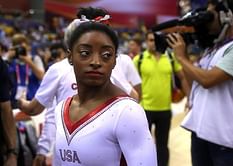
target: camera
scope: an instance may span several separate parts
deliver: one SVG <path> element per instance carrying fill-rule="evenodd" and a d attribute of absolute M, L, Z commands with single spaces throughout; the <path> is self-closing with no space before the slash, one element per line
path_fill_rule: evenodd
<path fill-rule="evenodd" d="M 186 26 L 184 27 L 191 27 L 195 30 L 192 32 L 180 32 L 184 40 L 187 45 L 192 44 L 197 44 L 202 48 L 210 47 L 213 43 L 214 38 L 216 38 L 216 36 L 212 36 L 208 34 L 208 30 L 206 29 L 206 25 L 212 21 L 213 21 L 214 17 L 213 13 L 208 11 L 207 12 L 205 8 L 201 8 L 194 11 L 192 11 L 188 13 L 181 18 L 180 19 L 176 19 L 162 23 L 152 28 L 152 30 L 155 36 L 155 40 L 156 48 L 159 52 L 165 53 L 164 52 L 168 46 L 168 44 L 166 40 L 166 33 L 159 32 L 169 28 Z"/>
<path fill-rule="evenodd" d="M 52 49 L 51 52 L 51 58 L 54 59 L 58 58 L 60 55 L 61 54 L 59 50 L 57 49 Z"/>
<path fill-rule="evenodd" d="M 51 55 L 50 60 L 53 61 L 61 57 L 61 56 L 64 50 L 64 53 L 66 49 L 63 43 L 61 42 L 54 42 L 56 43 L 52 43 L 52 45 L 50 47 L 50 51 Z"/>
<path fill-rule="evenodd" d="M 178 25 L 193 26 L 195 28 L 196 26 L 205 25 L 205 24 L 210 22 L 213 21 L 214 17 L 214 14 L 212 12 L 208 11 L 206 11 L 206 8 L 200 8 L 193 11 L 189 12 L 180 19 L 178 21 Z"/>
<path fill-rule="evenodd" d="M 15 47 L 14 45 L 15 54 L 15 58 L 19 58 L 19 56 L 26 56 L 27 53 L 26 48 L 20 45 L 16 45 Z"/>
<path fill-rule="evenodd" d="M 166 40 L 167 38 L 166 34 L 167 35 L 168 34 L 163 33 L 159 33 L 155 32 L 154 31 L 155 41 L 156 50 L 161 53 L 164 53 L 169 46 Z M 181 35 L 183 38 L 185 42 L 186 43 L 190 44 L 194 44 L 197 40 L 197 36 L 196 38 L 195 34 L 191 33 L 187 33 L 188 32 L 184 33 L 181 33 Z"/>

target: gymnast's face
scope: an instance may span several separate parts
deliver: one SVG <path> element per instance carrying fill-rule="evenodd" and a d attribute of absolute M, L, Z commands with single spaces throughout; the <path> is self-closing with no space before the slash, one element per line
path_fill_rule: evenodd
<path fill-rule="evenodd" d="M 110 79 L 111 73 L 113 68 L 114 68 L 116 61 L 116 49 L 111 39 L 106 33 L 95 30 L 94 31 L 90 31 L 86 32 L 80 36 L 80 38 L 76 40 L 73 47 L 69 58 L 72 63 L 73 64 L 77 82 L 79 85 L 82 84 L 88 86 L 101 86 L 108 82 Z"/>

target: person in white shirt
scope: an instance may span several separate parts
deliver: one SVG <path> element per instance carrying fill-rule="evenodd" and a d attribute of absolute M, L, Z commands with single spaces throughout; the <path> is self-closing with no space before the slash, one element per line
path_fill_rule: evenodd
<path fill-rule="evenodd" d="M 111 79 L 114 84 L 118 86 L 122 89 L 126 91 L 125 92 L 138 101 L 140 101 L 141 91 L 141 79 L 136 69 L 132 60 L 128 55 L 124 54 L 117 54 L 117 64 L 114 68 L 113 70 Z"/>
<path fill-rule="evenodd" d="M 233 115 L 233 40 L 233 19 L 232 15 L 233 7 L 233 1 L 229 0 L 217 1 L 219 0 L 209 0 L 209 1 L 206 11 L 213 16 L 213 20 L 207 21 L 200 25 L 203 34 L 202 38 L 209 40 L 205 45 L 209 44 L 204 54 L 201 58 L 197 65 L 193 65 L 186 56 L 185 45 L 184 41 L 180 34 L 176 33 L 172 35 L 170 33 L 168 40 L 169 45 L 173 48 L 176 57 L 189 77 L 193 79 L 192 91 L 189 98 L 190 102 L 190 110 L 182 123 L 183 127 L 192 132 L 191 143 L 192 166 L 228 166 L 233 165 L 233 123 L 232 119 Z M 210 40 L 213 35 L 215 40 Z M 204 42 L 200 40 L 201 44 Z"/>
<path fill-rule="evenodd" d="M 66 30 L 65 40 L 69 50 L 68 60 L 74 69 L 77 85 L 77 94 L 72 96 L 58 104 L 55 111 L 56 129 L 56 136 L 54 158 L 54 166 L 64 165 L 69 166 L 75 165 L 80 166 L 120 166 L 121 156 L 124 155 L 128 166 L 142 165 L 151 166 L 157 165 L 156 152 L 152 136 L 150 133 L 145 113 L 143 109 L 134 99 L 130 97 L 123 91 L 112 83 L 110 79 L 112 71 L 116 64 L 117 51 L 118 47 L 118 39 L 116 33 L 108 26 L 99 22 L 99 20 L 87 20 L 84 15 L 82 18 L 73 20 Z M 98 19 L 102 20 L 107 19 L 108 14 Z"/>

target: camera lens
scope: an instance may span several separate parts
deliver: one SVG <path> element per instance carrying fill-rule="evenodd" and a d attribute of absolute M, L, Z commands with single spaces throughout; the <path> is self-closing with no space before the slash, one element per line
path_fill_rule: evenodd
<path fill-rule="evenodd" d="M 22 46 L 18 45 L 20 46 L 15 46 L 15 50 L 16 58 L 18 58 L 20 56 L 26 56 L 26 48 Z"/>

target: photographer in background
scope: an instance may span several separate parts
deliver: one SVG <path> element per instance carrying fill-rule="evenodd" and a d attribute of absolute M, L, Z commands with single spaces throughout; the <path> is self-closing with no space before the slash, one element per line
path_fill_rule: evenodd
<path fill-rule="evenodd" d="M 51 45 L 50 49 L 50 53 L 51 53 L 50 57 L 48 61 L 48 66 L 46 67 L 49 67 L 53 64 L 62 60 L 65 58 L 66 58 L 66 49 L 62 41 L 60 42 L 58 42 Z"/>
<path fill-rule="evenodd" d="M 224 0 L 220 1 L 216 0 L 209 0 L 208 2 L 207 11 L 213 14 L 213 19 L 202 24 L 202 28 L 206 35 L 205 38 L 211 40 L 205 41 L 207 48 L 197 65 L 193 65 L 188 59 L 186 55 L 186 44 L 180 34 L 177 33 L 169 34 L 167 41 L 174 50 L 175 56 L 182 66 L 184 71 L 193 79 L 192 90 L 189 98 L 190 110 L 182 123 L 183 127 L 192 132 L 191 140 L 191 144 L 192 166 L 228 166 L 233 165 L 233 119 L 232 121 L 233 113 L 233 18 L 232 14 L 233 8 L 233 0 Z M 198 42 L 203 43 L 203 40 Z"/>
<path fill-rule="evenodd" d="M 30 45 L 29 41 L 25 35 L 21 34 L 15 34 L 12 39 L 12 46 L 9 51 L 8 54 L 7 60 L 9 64 L 9 69 L 10 75 L 13 85 L 13 90 L 11 95 L 11 99 L 13 108 L 17 108 L 17 99 L 25 95 L 28 100 L 31 100 L 34 96 L 34 95 L 37 90 L 44 75 L 44 67 L 41 58 L 37 55 L 32 57 L 30 53 Z"/>

